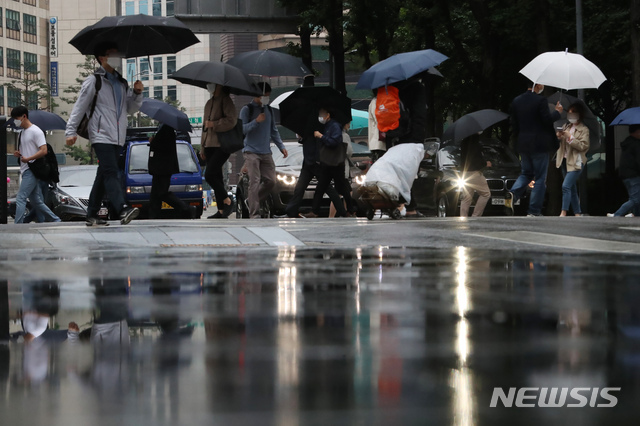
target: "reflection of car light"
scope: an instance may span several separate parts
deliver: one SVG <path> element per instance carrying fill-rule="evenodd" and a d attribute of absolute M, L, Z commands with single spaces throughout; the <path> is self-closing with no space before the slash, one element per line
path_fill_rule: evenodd
<path fill-rule="evenodd" d="M 283 183 L 288 186 L 292 186 L 296 184 L 297 178 L 294 176 L 286 175 L 282 175 L 278 174 L 277 179 Z"/>
<path fill-rule="evenodd" d="M 355 176 L 354 181 L 355 179 L 356 184 L 361 185 L 362 185 L 365 183 L 366 179 L 366 175 L 357 175 L 359 176 Z"/>
<path fill-rule="evenodd" d="M 132 187 L 127 187 L 127 193 L 136 194 L 146 193 L 145 192 L 144 187 L 140 186 L 130 186 Z"/>

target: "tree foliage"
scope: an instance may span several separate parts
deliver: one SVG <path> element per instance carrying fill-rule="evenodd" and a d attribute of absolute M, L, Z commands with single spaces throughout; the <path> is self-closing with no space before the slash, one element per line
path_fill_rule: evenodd
<path fill-rule="evenodd" d="M 72 105 L 77 101 L 78 94 L 84 81 L 85 81 L 87 77 L 94 73 L 98 67 L 95 57 L 91 55 L 86 55 L 83 63 L 76 64 L 76 66 L 79 70 L 79 75 L 75 79 L 76 84 L 70 86 L 63 90 L 63 93 L 69 94 L 69 96 L 59 98 L 66 103 Z M 66 111 L 62 115 L 69 115 Z"/>
<path fill-rule="evenodd" d="M 45 79 L 40 78 L 40 72 L 27 72 L 26 70 L 21 73 L 21 79 L 14 79 L 2 85 L 9 89 L 20 91 L 20 98 L 19 105 L 24 106 L 31 110 L 39 109 L 52 112 L 58 106 L 51 95 L 51 87 Z"/>

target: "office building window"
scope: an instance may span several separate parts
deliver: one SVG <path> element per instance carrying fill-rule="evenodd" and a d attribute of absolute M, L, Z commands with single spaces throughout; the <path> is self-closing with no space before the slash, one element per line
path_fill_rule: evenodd
<path fill-rule="evenodd" d="M 0 46 L 0 76 L 4 76 L 4 48 Z"/>
<path fill-rule="evenodd" d="M 148 15 L 148 0 L 139 0 L 139 13 L 142 14 Z"/>
<path fill-rule="evenodd" d="M 3 34 L 4 25 L 3 22 L 3 12 L 1 6 L 0 8 L 0 36 L 4 35 Z"/>
<path fill-rule="evenodd" d="M 127 16 L 136 14 L 135 13 L 135 3 L 132 1 L 129 1 L 125 2 L 125 15 Z"/>
<path fill-rule="evenodd" d="M 166 16 L 174 16 L 174 0 L 167 0 L 166 3 Z"/>
<path fill-rule="evenodd" d="M 4 90 L 4 86 L 0 86 L 0 115 L 4 115 L 5 113 L 5 107 Z"/>
<path fill-rule="evenodd" d="M 153 73 L 154 79 L 162 79 L 163 77 L 162 73 L 163 71 L 163 62 L 162 57 L 155 57 L 157 58 L 153 58 Z"/>
<path fill-rule="evenodd" d="M 31 15 L 27 14 L 23 14 L 23 20 L 24 42 L 30 43 L 37 44 L 37 31 L 36 16 Z"/>
<path fill-rule="evenodd" d="M 177 99 L 177 86 L 168 86 L 167 91 L 167 97 L 171 100 L 176 101 Z"/>
<path fill-rule="evenodd" d="M 11 78 L 21 78 L 21 72 L 20 68 L 21 62 L 21 56 L 20 51 L 8 48 L 7 51 L 7 76 Z"/>
<path fill-rule="evenodd" d="M 149 80 L 149 71 L 150 73 L 149 67 L 149 63 L 148 58 L 141 58 L 140 61 L 140 80 L 144 81 Z"/>
<path fill-rule="evenodd" d="M 28 5 L 35 6 L 36 6 L 36 0 L 23 0 L 23 3 Z"/>
<path fill-rule="evenodd" d="M 162 16 L 162 0 L 153 0 L 152 6 L 153 12 L 153 16 Z"/>
<path fill-rule="evenodd" d="M 11 88 L 7 88 L 7 98 L 8 108 L 11 109 L 21 105 L 22 101 L 21 97 L 21 93 L 20 89 Z"/>
<path fill-rule="evenodd" d="M 31 79 L 35 79 L 37 74 L 37 55 L 32 53 L 24 52 L 24 67 L 25 75 Z"/>
<path fill-rule="evenodd" d="M 6 9 L 6 19 L 7 37 L 16 40 L 20 40 L 20 16 L 19 12 Z"/>
<path fill-rule="evenodd" d="M 148 87 L 144 87 L 142 94 L 144 98 L 148 98 L 149 96 L 149 89 Z"/>
<path fill-rule="evenodd" d="M 134 59 L 127 59 L 126 62 L 126 78 L 129 82 L 133 82 L 137 80 L 136 71 L 136 60 Z"/>
<path fill-rule="evenodd" d="M 168 56 L 167 59 L 167 75 L 170 75 L 176 72 L 176 56 Z"/>
<path fill-rule="evenodd" d="M 37 110 L 38 108 L 38 93 L 34 91 L 31 91 L 26 93 L 26 97 L 27 105 L 28 110 Z"/>
<path fill-rule="evenodd" d="M 157 86 L 155 87 L 154 88 L 154 99 L 161 100 L 163 100 L 163 87 L 161 86 Z"/>

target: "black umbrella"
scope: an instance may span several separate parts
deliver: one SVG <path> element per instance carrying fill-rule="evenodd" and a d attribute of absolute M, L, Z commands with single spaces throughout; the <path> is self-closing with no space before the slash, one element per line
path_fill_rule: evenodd
<path fill-rule="evenodd" d="M 44 131 L 55 130 L 66 130 L 66 121 L 56 114 L 49 112 L 41 110 L 30 110 L 28 114 L 29 116 L 29 121 Z M 13 129 L 17 129 L 13 124 L 13 120 L 7 120 L 6 127 Z"/>
<path fill-rule="evenodd" d="M 472 135 L 480 132 L 495 124 L 508 118 L 508 114 L 492 109 L 483 109 L 465 115 L 461 117 L 446 129 L 442 136 L 443 143 L 448 141 L 456 143 Z"/>
<path fill-rule="evenodd" d="M 302 77 L 312 74 L 310 70 L 303 64 L 301 59 L 287 54 L 269 50 L 258 50 L 239 54 L 230 59 L 227 63 L 241 69 L 251 75 L 257 75 L 269 77 L 283 76 Z"/>
<path fill-rule="evenodd" d="M 314 86 L 312 87 L 303 87 L 296 89 L 293 93 L 280 103 L 280 112 L 281 124 L 300 135 L 306 135 L 310 133 L 309 123 L 313 123 L 312 117 L 317 123 L 318 112 L 320 108 L 326 108 L 331 114 L 331 116 L 343 126 L 351 121 L 351 99 L 343 95 L 333 88 L 326 86 Z"/>
<path fill-rule="evenodd" d="M 139 14 L 127 16 L 106 16 L 96 23 L 85 28 L 73 37 L 69 43 L 76 47 L 82 54 L 93 55 L 97 44 L 105 41 L 117 43 L 119 52 L 128 58 L 142 56 L 176 53 L 200 41 L 187 26 L 173 17 L 159 17 Z"/>
<path fill-rule="evenodd" d="M 241 70 L 231 65 L 222 62 L 206 61 L 195 61 L 181 68 L 168 77 L 187 84 L 207 89 L 207 84 L 212 83 L 229 87 L 234 94 L 241 95 L 259 96 L 262 92 L 252 80 Z"/>
<path fill-rule="evenodd" d="M 165 102 L 154 99 L 145 98 L 139 110 L 148 116 L 160 122 L 168 125 L 178 130 L 181 130 L 188 133 L 192 130 L 188 116 L 183 112 Z"/>
<path fill-rule="evenodd" d="M 582 105 L 584 112 L 583 123 L 588 127 L 589 131 L 590 146 L 588 152 L 595 152 L 600 148 L 601 142 L 601 128 L 600 123 L 595 115 L 586 104 L 585 102 L 580 99 L 558 91 L 547 98 L 551 108 L 555 109 L 555 105 L 559 100 L 563 108 L 562 119 L 554 123 L 555 128 L 560 127 L 567 123 L 566 116 L 569 106 L 575 103 L 578 103 Z"/>

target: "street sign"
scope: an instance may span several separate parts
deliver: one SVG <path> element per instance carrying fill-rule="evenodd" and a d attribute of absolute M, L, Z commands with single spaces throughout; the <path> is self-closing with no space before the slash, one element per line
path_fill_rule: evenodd
<path fill-rule="evenodd" d="M 202 124 L 202 117 L 190 117 L 189 120 L 192 125 Z"/>

